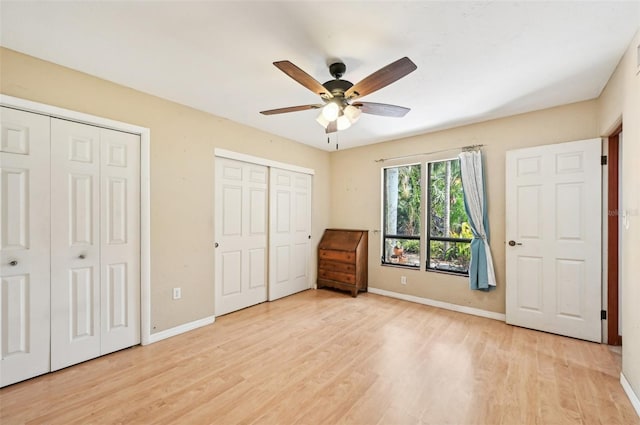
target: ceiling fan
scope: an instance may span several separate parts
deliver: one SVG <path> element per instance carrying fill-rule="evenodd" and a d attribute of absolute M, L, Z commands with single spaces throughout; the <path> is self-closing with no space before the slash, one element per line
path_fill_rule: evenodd
<path fill-rule="evenodd" d="M 272 115 L 314 109 L 321 109 L 321 113 L 316 120 L 325 128 L 326 133 L 331 133 L 348 128 L 359 119 L 361 113 L 393 117 L 403 117 L 409 112 L 409 108 L 393 105 L 378 103 L 355 101 L 357 99 L 372 93 L 402 78 L 418 68 L 408 57 L 404 57 L 380 69 L 354 85 L 349 81 L 341 79 L 346 70 L 345 64 L 341 62 L 332 63 L 329 68 L 330 73 L 335 79 L 321 84 L 307 73 L 289 61 L 277 61 L 272 64 L 303 86 L 317 94 L 322 98 L 323 104 L 312 104 L 273 109 L 259 112 L 264 115 Z"/>

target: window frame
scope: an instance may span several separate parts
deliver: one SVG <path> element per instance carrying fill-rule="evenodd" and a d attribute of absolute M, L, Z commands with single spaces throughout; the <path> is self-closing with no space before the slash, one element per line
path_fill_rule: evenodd
<path fill-rule="evenodd" d="M 424 250 L 424 209 L 425 203 L 424 196 L 425 192 L 424 189 L 425 178 L 424 167 L 425 163 L 423 161 L 413 162 L 387 166 L 381 168 L 382 213 L 381 222 L 382 226 L 381 235 L 381 266 L 399 267 L 414 270 L 422 270 L 422 261 Z M 386 208 L 387 204 L 386 175 L 388 169 L 407 167 L 411 166 L 420 166 L 420 217 L 421 221 L 420 226 L 420 231 L 417 236 L 413 236 L 393 234 L 386 234 L 387 225 L 386 221 L 387 219 Z M 420 259 L 417 265 L 388 262 L 386 260 L 386 242 L 388 239 L 419 240 L 419 250 Z"/>
<path fill-rule="evenodd" d="M 426 208 L 424 211 L 425 217 L 424 222 L 426 223 L 425 232 L 425 250 L 426 254 L 425 261 L 425 271 L 457 275 L 458 276 L 469 276 L 469 268 L 465 271 L 447 270 L 430 267 L 431 253 L 431 241 L 459 243 L 468 243 L 470 247 L 472 239 L 464 238 L 458 238 L 431 236 L 431 226 L 432 222 L 431 211 L 432 206 L 430 189 L 431 185 L 431 164 L 443 162 L 448 162 L 456 160 L 459 161 L 459 158 L 456 157 L 452 158 L 448 158 L 424 162 L 426 169 L 425 183 L 426 193 L 427 191 Z M 467 219 L 469 220 L 468 214 Z"/>

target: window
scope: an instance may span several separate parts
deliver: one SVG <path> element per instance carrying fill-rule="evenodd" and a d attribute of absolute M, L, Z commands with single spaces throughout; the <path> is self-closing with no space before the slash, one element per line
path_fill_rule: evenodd
<path fill-rule="evenodd" d="M 437 270 L 464 274 L 468 274 L 469 265 L 471 256 L 470 243 L 473 236 L 464 205 L 460 163 L 458 159 L 448 160 L 428 163 L 427 185 L 428 189 L 428 201 L 427 218 L 428 222 L 427 237 L 427 270 Z"/>
<path fill-rule="evenodd" d="M 471 256 L 470 243 L 473 235 L 465 209 L 459 159 L 428 162 L 425 167 L 421 164 L 415 164 L 383 169 L 383 238 L 382 263 L 417 268 L 421 267 L 421 248 L 426 248 L 426 270 L 443 271 L 467 275 Z M 424 231 L 421 221 L 426 215 L 426 225 Z M 426 244 L 422 245 L 423 231 L 426 238 Z M 426 170 L 426 177 L 423 182 L 422 169 Z"/>
<path fill-rule="evenodd" d="M 421 263 L 420 257 L 421 239 L 422 194 L 421 187 L 421 164 L 416 164 L 384 169 L 383 180 L 384 184 L 383 209 L 383 244 L 382 263 L 406 266 L 419 268 Z"/>

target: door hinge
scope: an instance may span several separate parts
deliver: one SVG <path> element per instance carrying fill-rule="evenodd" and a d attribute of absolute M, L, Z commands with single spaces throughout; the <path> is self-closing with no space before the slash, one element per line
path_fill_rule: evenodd
<path fill-rule="evenodd" d="M 602 155 L 601 158 L 601 165 L 607 165 L 607 157 L 606 155 Z"/>
<path fill-rule="evenodd" d="M 601 310 L 601 320 L 606 320 L 607 318 L 607 311 L 605 310 Z"/>

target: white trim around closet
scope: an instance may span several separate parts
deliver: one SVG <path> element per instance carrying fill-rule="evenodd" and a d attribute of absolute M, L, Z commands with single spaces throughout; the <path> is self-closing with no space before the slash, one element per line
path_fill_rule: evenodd
<path fill-rule="evenodd" d="M 294 165 L 267 159 L 246 154 L 240 153 L 218 148 L 214 148 L 214 156 L 230 159 L 271 167 L 297 172 L 305 174 L 314 175 L 315 171 L 311 169 Z"/>
<path fill-rule="evenodd" d="M 140 255 L 141 279 L 141 344 L 146 345 L 152 342 L 150 330 L 150 217 L 150 129 L 148 128 L 70 110 L 6 95 L 0 93 L 0 105 L 25 111 L 73 121 L 96 126 L 140 135 L 140 197 L 140 226 L 141 250 Z"/>

